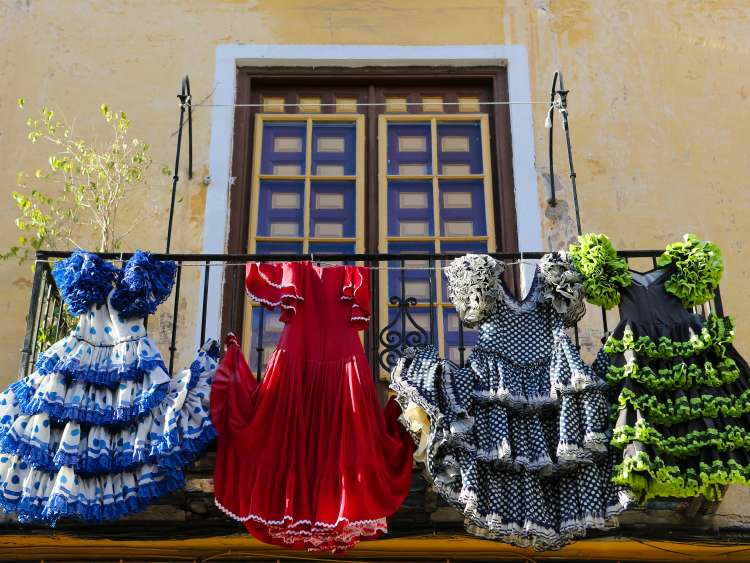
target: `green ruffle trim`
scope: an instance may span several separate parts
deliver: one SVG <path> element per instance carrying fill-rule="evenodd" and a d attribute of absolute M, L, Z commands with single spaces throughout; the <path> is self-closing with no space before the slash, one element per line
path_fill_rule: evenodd
<path fill-rule="evenodd" d="M 611 442 L 614 447 L 623 448 L 628 444 L 635 441 L 651 445 L 660 452 L 669 454 L 678 457 L 698 456 L 703 448 L 710 448 L 725 451 L 744 449 L 750 449 L 750 431 L 744 427 L 730 426 L 721 431 L 713 428 L 704 430 L 690 432 L 683 436 L 665 436 L 654 427 L 640 421 L 634 426 L 624 426 L 615 428 Z"/>
<path fill-rule="evenodd" d="M 700 463 L 698 472 L 692 468 L 684 470 L 674 465 L 667 465 L 660 457 L 653 460 L 643 451 L 636 456 L 628 458 L 614 468 L 613 481 L 617 484 L 626 486 L 644 501 L 656 497 L 673 497 L 684 498 L 702 495 L 709 500 L 718 501 L 722 496 L 722 487 L 732 484 L 749 485 L 750 467 L 743 466 L 732 460 L 724 461 L 718 460 L 710 464 Z"/>
<path fill-rule="evenodd" d="M 634 351 L 636 355 L 640 355 L 650 359 L 668 359 L 676 357 L 689 357 L 703 352 L 710 348 L 714 347 L 719 355 L 723 355 L 724 349 L 724 344 L 731 343 L 735 338 L 734 323 L 731 317 L 721 317 L 711 314 L 699 334 L 695 334 L 687 341 L 675 341 L 665 336 L 654 339 L 648 336 L 641 336 L 637 338 L 629 327 L 625 328 L 622 338 L 610 337 L 604 345 L 604 351 L 609 354 L 618 354 L 628 350 Z"/>
<path fill-rule="evenodd" d="M 674 272 L 665 283 L 665 289 L 680 299 L 686 307 L 690 307 L 702 304 L 713 298 L 718 287 L 724 267 L 722 255 L 719 247 L 708 241 L 699 240 L 694 234 L 686 234 L 681 242 L 670 244 L 662 255 L 657 259 L 657 265 L 661 267 L 672 264 L 675 268 Z"/>
<path fill-rule="evenodd" d="M 704 417 L 714 418 L 720 416 L 735 418 L 750 412 L 750 389 L 735 397 L 727 397 L 706 395 L 689 399 L 685 397 L 681 397 L 675 400 L 669 399 L 663 402 L 653 395 L 637 395 L 629 389 L 621 389 L 618 401 L 620 408 L 625 408 L 630 404 L 636 409 L 642 411 L 653 423 L 667 426 Z"/>
<path fill-rule="evenodd" d="M 689 364 L 681 362 L 670 367 L 654 370 L 647 366 L 639 366 L 636 362 L 632 361 L 621 367 L 610 365 L 607 372 L 607 380 L 612 386 L 628 378 L 638 382 L 653 391 L 664 391 L 688 388 L 697 385 L 716 387 L 736 381 L 740 375 L 740 370 L 733 358 L 725 358 L 716 365 L 707 360 L 702 364 Z"/>
<path fill-rule="evenodd" d="M 584 291 L 587 299 L 590 303 L 610 309 L 620 302 L 620 289 L 631 285 L 631 279 L 626 261 L 618 256 L 616 251 L 609 238 L 603 234 L 589 233 L 578 237 L 578 244 L 571 245 L 569 249 L 572 261 L 584 279 Z"/>

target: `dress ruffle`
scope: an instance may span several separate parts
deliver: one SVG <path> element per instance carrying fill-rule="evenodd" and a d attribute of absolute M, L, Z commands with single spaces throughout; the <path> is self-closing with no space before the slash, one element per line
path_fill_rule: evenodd
<path fill-rule="evenodd" d="M 122 317 L 127 318 L 137 317 L 141 318 L 154 313 L 159 305 L 168 298 L 172 290 L 177 268 L 176 263 L 172 261 L 162 261 L 154 259 L 148 252 L 136 251 L 121 271 L 118 285 L 112 295 L 112 304 Z"/>
<path fill-rule="evenodd" d="M 80 250 L 75 250 L 69 258 L 56 262 L 52 271 L 52 275 L 63 299 L 71 315 L 80 315 L 87 311 L 91 305 L 99 305 L 104 304 L 111 290 L 117 271 L 116 267 L 112 264 L 103 260 L 96 255 Z"/>
<path fill-rule="evenodd" d="M 716 293 L 724 268 L 723 259 L 719 247 L 708 241 L 701 240 L 692 234 L 686 234 L 682 241 L 668 245 L 665 251 L 657 260 L 658 266 L 663 267 L 671 264 L 675 270 L 665 284 L 665 289 L 680 299 L 686 307 L 690 307 L 700 305 L 712 299 Z"/>
<path fill-rule="evenodd" d="M 620 290 L 630 285 L 632 281 L 628 272 L 628 266 L 626 260 L 618 256 L 616 251 L 609 238 L 603 234 L 589 233 L 578 237 L 578 244 L 571 245 L 569 249 L 571 258 L 577 269 L 583 277 L 584 290 L 587 300 L 593 304 L 609 309 L 617 305 L 620 301 Z"/>

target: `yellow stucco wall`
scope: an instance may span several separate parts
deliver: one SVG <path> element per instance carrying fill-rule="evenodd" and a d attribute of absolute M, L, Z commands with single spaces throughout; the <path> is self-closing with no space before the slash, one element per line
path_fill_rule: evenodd
<path fill-rule="evenodd" d="M 15 99 L 22 95 L 31 109 L 47 103 L 75 122 L 80 133 L 96 132 L 97 108 L 103 102 L 129 113 L 135 134 L 151 143 L 156 163 L 144 207 L 156 215 L 145 220 L 140 204 L 129 218 L 140 223 L 126 248 L 163 249 L 170 180 L 159 173 L 162 164 L 172 165 L 177 117 L 176 91 L 182 74 L 190 73 L 195 100 L 211 99 L 216 45 L 231 43 L 284 44 L 394 44 L 399 45 L 522 44 L 528 48 L 533 99 L 547 100 L 552 72 L 561 67 L 571 92 L 570 106 L 584 230 L 607 231 L 619 248 L 660 248 L 689 230 L 718 243 L 724 250 L 727 264 L 723 292 L 726 309 L 739 319 L 738 348 L 750 355 L 750 301 L 746 297 L 746 279 L 750 276 L 745 237 L 750 226 L 750 162 L 746 140 L 750 79 L 747 74 L 749 13 L 741 1 L 719 0 L 697 2 L 624 0 L 436 0 L 348 1 L 344 0 L 166 1 L 0 0 L 0 162 L 0 246 L 6 248 L 15 241 L 11 193 L 18 170 L 33 171 L 44 164 L 47 155 L 25 141 L 24 115 L 15 108 Z M 206 187 L 200 181 L 207 173 L 211 112 L 198 109 L 195 113 L 195 180 L 181 183 L 173 250 L 189 252 L 201 250 Z M 5 367 L 0 382 L 3 386 L 15 378 L 30 284 L 29 267 L 4 262 L 0 267 L 0 317 L 0 360 Z M 517 186 L 518 190 L 537 189 L 541 201 L 545 243 L 555 249 L 573 233 L 569 187 L 562 158 L 557 160 L 562 203 L 552 210 L 544 204 L 546 153 L 545 107 L 534 107 L 534 130 L 539 178 L 537 186 Z M 195 314 L 195 292 L 188 283 L 182 299 L 188 315 Z M 192 345 L 193 326 L 185 321 L 179 340 Z M 564 145 L 557 144 L 557 155 L 563 155 Z"/>

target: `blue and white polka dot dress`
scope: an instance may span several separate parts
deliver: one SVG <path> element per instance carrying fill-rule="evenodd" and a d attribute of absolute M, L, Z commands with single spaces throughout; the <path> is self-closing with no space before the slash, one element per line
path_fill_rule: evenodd
<path fill-rule="evenodd" d="M 606 528 L 617 524 L 612 518 L 630 503 L 629 495 L 611 483 L 612 457 L 608 447 L 610 428 L 604 382 L 585 364 L 564 329 L 583 315 L 581 280 L 563 254 L 546 255 L 538 267 L 528 296 L 520 302 L 514 298 L 502 282 L 503 264 L 485 255 L 469 255 L 453 261 L 447 272 L 450 298 L 463 322 L 480 328 L 477 344 L 463 369 L 439 358 L 433 347 L 408 352 L 393 371 L 391 384 L 407 414 L 417 405 L 427 413 L 430 423 L 425 468 L 437 491 L 464 514 L 469 533 L 540 550 L 558 549 L 593 528 Z"/>
<path fill-rule="evenodd" d="M 53 524 L 62 516 L 95 521 L 118 518 L 146 507 L 152 500 L 181 487 L 185 478 L 181 468 L 195 459 L 215 435 L 209 416 L 210 382 L 216 368 L 217 344 L 212 341 L 202 348 L 191 366 L 170 377 L 158 349 L 147 335 L 144 320 L 170 294 L 175 271 L 175 263 L 158 261 L 138 251 L 121 271 L 91 254 L 79 252 L 55 265 L 53 275 L 70 312 L 81 316 L 73 333 L 49 347 L 38 360 L 35 372 L 10 386 L 0 396 L 0 509 L 17 514 L 20 521 L 47 521 Z"/>

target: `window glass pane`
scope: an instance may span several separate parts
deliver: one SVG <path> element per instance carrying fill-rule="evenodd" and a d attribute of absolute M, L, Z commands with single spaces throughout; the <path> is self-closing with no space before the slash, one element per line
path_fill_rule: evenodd
<path fill-rule="evenodd" d="M 312 174 L 320 176 L 339 176 L 356 174 L 356 131 L 354 123 L 313 123 L 312 152 Z"/>
<path fill-rule="evenodd" d="M 303 247 L 301 242 L 275 242 L 264 241 L 256 243 L 256 254 L 303 254 Z"/>
<path fill-rule="evenodd" d="M 354 182 L 328 181 L 313 181 L 311 185 L 310 220 L 310 236 L 316 238 L 327 237 L 331 238 L 352 237 L 356 236 L 356 195 Z"/>
<path fill-rule="evenodd" d="M 457 175 L 482 174 L 482 154 L 481 131 L 479 122 L 469 122 L 467 123 L 438 123 L 437 129 L 438 133 L 438 159 L 439 173 L 443 175 Z"/>
<path fill-rule="evenodd" d="M 400 260 L 388 261 L 388 295 L 380 297 L 389 300 L 392 295 L 405 298 L 413 297 L 420 303 L 434 303 L 436 299 L 435 284 L 435 270 L 429 270 L 429 261 L 420 259 L 421 260 L 404 260 L 403 268 Z M 392 254 L 430 254 L 435 252 L 433 242 L 390 242 L 387 251 Z"/>
<path fill-rule="evenodd" d="M 444 332 L 446 357 L 457 364 L 461 364 L 461 348 L 464 347 L 463 356 L 463 362 L 465 362 L 473 347 L 477 343 L 478 331 L 464 327 L 463 328 L 462 334 L 459 327 L 459 320 L 455 310 L 451 307 L 444 308 Z"/>
<path fill-rule="evenodd" d="M 252 309 L 252 328 L 250 349 L 251 353 L 250 367 L 256 373 L 263 373 L 270 357 L 274 351 L 278 343 L 284 325 L 279 319 L 280 311 L 269 311 L 262 307 L 257 306 Z M 257 349 L 262 347 L 262 360 L 261 357 L 261 351 Z M 262 325 L 262 333 L 260 330 Z"/>
<path fill-rule="evenodd" d="M 407 180 L 389 181 L 388 194 L 388 236 L 434 236 L 433 198 L 431 181 L 405 181 Z"/>
<path fill-rule="evenodd" d="M 430 123 L 388 123 L 388 145 L 387 149 L 388 159 L 387 174 L 396 175 L 428 175 L 432 173 L 432 161 Z"/>
<path fill-rule="evenodd" d="M 483 236 L 487 235 L 486 220 L 486 212 L 484 198 L 484 186 L 482 180 L 440 180 L 439 188 L 440 192 L 440 221 L 441 235 L 446 236 L 466 237 L 471 236 Z"/>
<path fill-rule="evenodd" d="M 437 331 L 430 332 L 430 307 L 410 307 L 407 314 L 402 318 L 398 308 L 390 308 L 388 312 L 388 322 L 393 323 L 389 332 L 397 334 L 403 346 L 423 346 L 429 344 L 436 345 L 437 337 Z M 433 307 L 432 312 L 433 325 L 436 318 L 436 314 Z"/>
<path fill-rule="evenodd" d="M 261 236 L 303 236 L 303 208 L 302 204 L 304 191 L 304 181 L 263 180 L 260 184 L 260 188 L 258 208 L 258 221 L 256 235 Z"/>
<path fill-rule="evenodd" d="M 261 173 L 277 175 L 301 175 L 305 173 L 306 123 L 266 122 L 263 128 L 261 162 Z"/>

